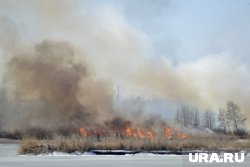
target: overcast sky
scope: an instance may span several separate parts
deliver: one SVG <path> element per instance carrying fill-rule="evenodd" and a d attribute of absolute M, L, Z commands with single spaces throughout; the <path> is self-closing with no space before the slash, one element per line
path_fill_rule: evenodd
<path fill-rule="evenodd" d="M 158 56 L 158 55 L 170 57 L 174 60 L 187 61 L 190 59 L 195 59 L 210 54 L 225 52 L 229 52 L 244 61 L 249 60 L 250 26 L 250 0 L 201 0 L 190 0 L 186 1 L 182 0 L 146 0 L 142 1 L 138 0 L 116 0 L 114 1 L 104 0 L 102 1 L 91 1 L 92 5 L 114 5 L 132 26 L 141 31 L 150 39 L 152 52 L 152 56 Z"/>
<path fill-rule="evenodd" d="M 249 52 L 248 45 L 250 42 L 250 0 L 201 0 L 203 1 L 195 0 L 116 0 L 96 0 L 92 1 L 84 0 L 79 2 L 82 6 L 83 10 L 89 5 L 93 8 L 98 8 L 109 7 L 118 12 L 130 26 L 146 36 L 149 42 L 149 50 L 150 56 L 165 56 L 172 59 L 174 62 L 183 61 L 187 61 L 191 59 L 196 59 L 209 54 L 215 54 L 223 52 L 228 52 L 244 61 L 249 61 Z M 28 21 L 31 26 L 32 24 L 36 20 L 29 10 L 15 13 L 10 11 L 0 10 L 1 15 L 7 15 L 17 22 L 19 25 L 19 31 L 28 36 L 40 36 L 43 32 L 39 32 L 39 29 L 36 30 L 26 25 Z M 4 4 L 5 0 L 2 0 L 2 4 Z"/>

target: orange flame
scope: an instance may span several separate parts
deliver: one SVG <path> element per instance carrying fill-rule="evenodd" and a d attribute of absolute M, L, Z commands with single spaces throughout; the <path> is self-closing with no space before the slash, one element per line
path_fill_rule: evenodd
<path fill-rule="evenodd" d="M 139 128 L 137 128 L 136 131 L 136 136 L 137 136 L 142 139 L 145 138 L 144 132 Z"/>
<path fill-rule="evenodd" d="M 177 138 L 180 139 L 184 139 L 188 138 L 188 135 L 187 134 L 179 133 L 178 135 L 177 133 Z"/>
<path fill-rule="evenodd" d="M 124 129 L 123 132 L 125 135 L 125 136 L 130 137 L 144 139 L 150 139 L 150 140 L 154 138 L 156 136 L 161 134 L 156 133 L 153 131 L 149 129 L 145 130 L 139 128 L 133 129 L 130 127 L 128 127 Z M 169 127 L 165 127 L 167 128 L 164 128 L 165 138 L 168 139 L 184 139 L 188 138 L 188 135 L 184 133 L 180 133 L 177 131 L 175 131 Z M 101 131 L 96 129 L 92 130 L 88 130 L 82 127 L 78 129 L 80 130 L 79 131 L 80 135 L 85 137 L 90 136 L 95 136 L 99 137 L 106 134 L 107 136 L 107 132 Z"/>
<path fill-rule="evenodd" d="M 131 128 L 128 127 L 125 129 L 126 135 L 132 137 L 130 136 L 134 136 L 134 134 Z"/>
<path fill-rule="evenodd" d="M 145 132 L 145 135 L 148 137 L 146 138 L 152 139 L 154 137 L 152 131 L 149 131 L 149 130 Z"/>
<path fill-rule="evenodd" d="M 88 136 L 88 132 L 87 129 L 84 128 L 80 128 L 79 131 L 81 136 L 87 137 Z"/>
<path fill-rule="evenodd" d="M 172 137 L 172 132 L 171 128 L 167 127 L 166 129 L 165 127 L 165 135 L 167 139 L 171 139 Z"/>
<path fill-rule="evenodd" d="M 178 133 L 178 131 L 174 131 L 174 134 L 173 131 L 170 127 L 166 127 L 164 131 L 165 131 L 165 135 L 166 139 L 174 139 L 172 138 L 179 139 L 184 139 L 188 138 L 188 135 L 183 133 Z"/>
<path fill-rule="evenodd" d="M 153 132 L 149 130 L 145 131 L 141 130 L 143 129 L 137 128 L 133 130 L 132 128 L 128 127 L 125 129 L 125 134 L 130 137 L 137 137 L 141 139 L 148 138 L 148 139 L 152 139 L 154 136 Z"/>

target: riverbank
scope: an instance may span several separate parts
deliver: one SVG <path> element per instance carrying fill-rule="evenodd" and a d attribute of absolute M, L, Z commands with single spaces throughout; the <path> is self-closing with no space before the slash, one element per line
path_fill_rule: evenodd
<path fill-rule="evenodd" d="M 231 151 L 229 152 L 239 151 L 243 150 L 250 151 L 250 139 L 241 139 L 234 137 L 197 137 L 193 136 L 186 139 L 172 139 L 156 138 L 152 139 L 126 138 L 125 139 L 119 138 L 105 138 L 97 140 L 96 138 L 77 136 L 66 137 L 58 136 L 52 139 L 45 139 L 41 140 L 35 139 L 30 138 L 24 139 L 20 142 L 20 147 L 19 154 L 47 154 L 55 152 L 63 152 L 67 153 L 80 152 L 78 153 L 91 152 L 97 154 L 122 154 L 145 153 L 168 154 L 183 154 L 187 150 L 194 150 L 217 151 Z M 115 151 L 118 150 L 124 150 L 127 152 L 121 151 Z"/>
<path fill-rule="evenodd" d="M 13 139 L 5 138 L 0 138 L 0 144 L 16 144 L 20 143 L 20 140 Z"/>

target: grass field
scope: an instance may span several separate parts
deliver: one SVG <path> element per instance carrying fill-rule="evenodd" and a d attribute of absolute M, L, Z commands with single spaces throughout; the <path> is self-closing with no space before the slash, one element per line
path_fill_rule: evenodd
<path fill-rule="evenodd" d="M 250 139 L 241 139 L 237 137 L 233 136 L 210 136 L 212 137 L 204 136 L 190 136 L 185 139 L 167 139 L 163 136 L 158 136 L 152 139 L 131 138 L 131 137 L 124 138 L 118 137 L 106 137 L 102 138 L 90 137 L 83 137 L 79 135 L 72 135 L 71 137 L 59 136 L 55 136 L 50 139 L 44 139 L 26 138 L 21 141 L 21 146 L 19 152 L 21 154 L 35 154 L 50 153 L 56 151 L 66 152 L 69 153 L 77 151 L 82 152 L 94 150 L 121 150 L 142 151 L 164 150 L 168 150 L 174 152 L 178 150 L 186 149 L 205 150 L 221 150 L 230 151 L 243 150 L 241 149 L 248 150 L 250 147 Z"/>

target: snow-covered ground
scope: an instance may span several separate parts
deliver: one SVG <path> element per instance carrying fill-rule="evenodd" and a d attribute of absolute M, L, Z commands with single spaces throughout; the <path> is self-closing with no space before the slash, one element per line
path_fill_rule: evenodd
<path fill-rule="evenodd" d="M 196 164 L 188 163 L 188 155 L 163 155 L 148 153 L 143 153 L 120 155 L 96 155 L 90 152 L 81 153 L 77 152 L 70 154 L 63 153 L 59 152 L 55 152 L 50 154 L 42 155 L 34 156 L 36 155 L 17 155 L 18 144 L 0 144 L 0 167 L 23 167 L 32 166 L 39 167 L 64 167 L 68 166 L 81 167 L 127 167 L 184 167 L 198 166 L 197 167 L 207 166 L 207 164 L 203 164 L 197 163 Z M 228 167 L 232 166 L 239 167 L 246 167 L 250 166 L 250 161 L 248 156 L 245 162 L 240 164 L 209 164 L 210 167 L 213 166 L 219 167 L 221 166 Z"/>

